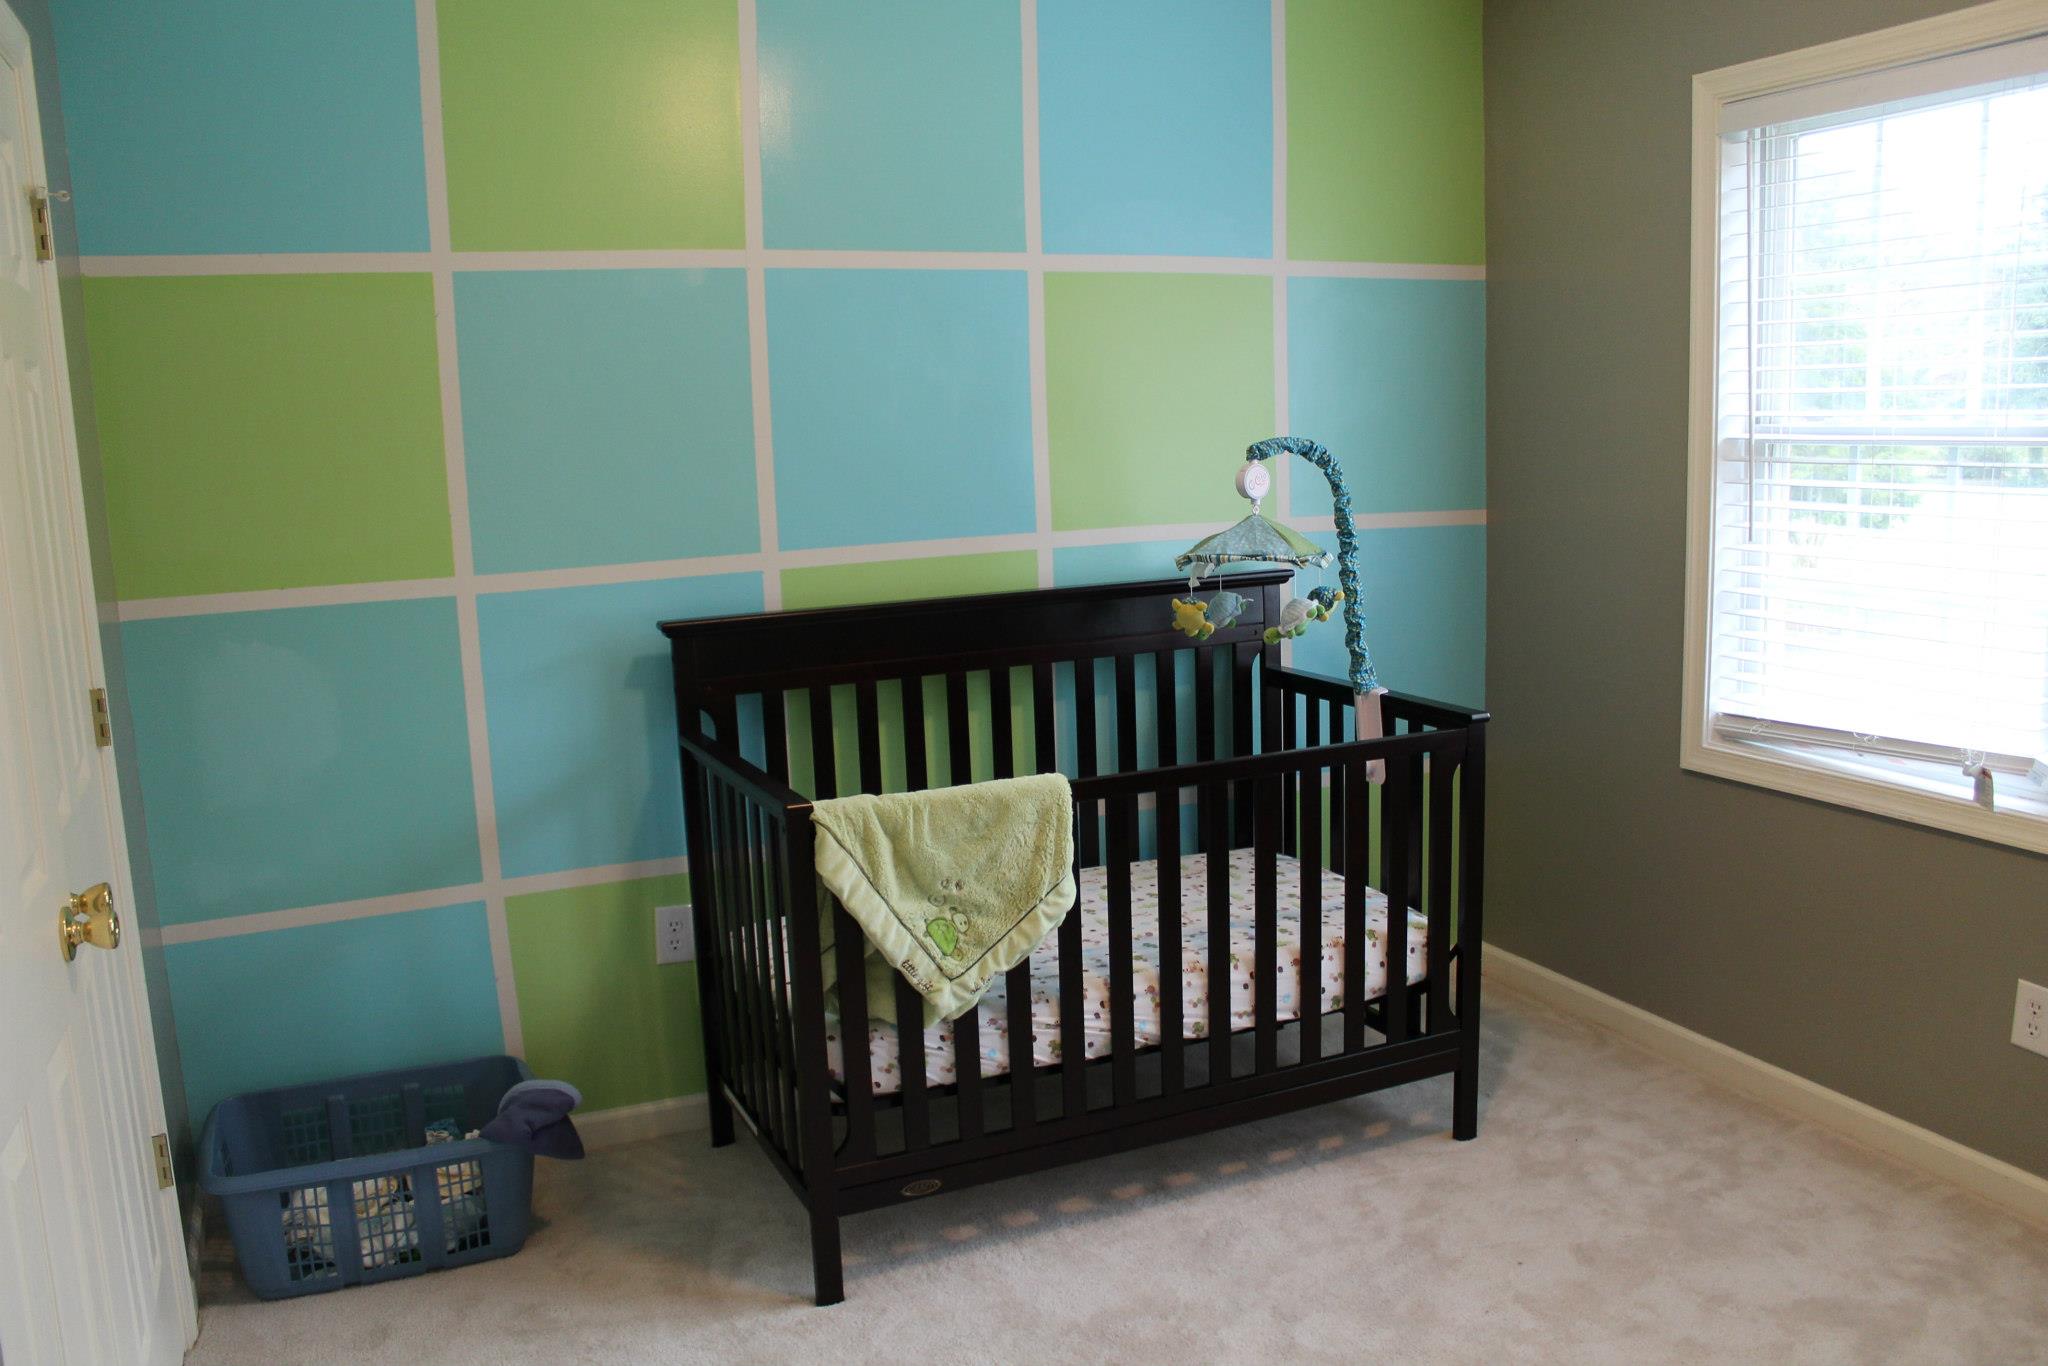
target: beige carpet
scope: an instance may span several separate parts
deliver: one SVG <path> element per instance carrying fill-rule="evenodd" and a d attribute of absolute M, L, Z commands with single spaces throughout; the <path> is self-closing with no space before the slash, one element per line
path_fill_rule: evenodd
<path fill-rule="evenodd" d="M 700 1134 L 606 1150 L 580 1165 L 542 1164 L 537 1229 L 520 1255 L 487 1265 L 277 1304 L 256 1303 L 235 1279 L 228 1249 L 210 1249 L 195 1366 L 475 1362 L 499 1366 L 695 1362 L 1469 1362 L 2048 1363 L 2048 1235 L 1962 1193 L 1671 1067 L 1592 1027 L 1499 993 L 1491 1003 L 1481 1138 L 1462 1145 L 1448 1139 L 1448 1079 L 847 1220 L 847 1303 L 813 1308 L 802 1211 L 750 1140 L 714 1153 Z"/>

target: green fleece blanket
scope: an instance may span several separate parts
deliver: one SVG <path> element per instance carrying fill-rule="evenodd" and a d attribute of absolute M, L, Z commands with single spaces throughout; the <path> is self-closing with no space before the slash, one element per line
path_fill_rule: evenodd
<path fill-rule="evenodd" d="M 868 1014 L 876 1020 L 895 1021 L 893 972 L 900 972 L 924 998 L 924 1027 L 972 1010 L 992 980 L 1023 960 L 1062 920 L 1075 901 L 1071 794 L 1064 775 L 1048 774 L 920 792 L 820 800 L 813 807 L 818 878 L 861 926 L 867 937 Z M 825 977 L 828 990 L 836 981 L 830 911 L 824 916 Z"/>

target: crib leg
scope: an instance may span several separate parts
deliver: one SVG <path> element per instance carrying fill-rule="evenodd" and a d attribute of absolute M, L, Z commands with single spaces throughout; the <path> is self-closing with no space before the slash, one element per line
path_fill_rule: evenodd
<path fill-rule="evenodd" d="M 811 1211 L 811 1231 L 815 1304 L 821 1307 L 837 1304 L 844 1300 L 843 1274 L 838 1216 L 815 1208 Z"/>
<path fill-rule="evenodd" d="M 1477 1134 L 1478 1063 L 1477 1049 L 1468 1047 L 1463 1053 L 1454 1075 L 1453 1118 L 1452 1136 L 1456 1140 L 1462 1141 L 1474 1139 Z"/>
<path fill-rule="evenodd" d="M 735 1138 L 733 1110 L 716 1075 L 710 1079 L 707 1095 L 707 1110 L 712 1147 L 717 1148 L 731 1145 Z"/>

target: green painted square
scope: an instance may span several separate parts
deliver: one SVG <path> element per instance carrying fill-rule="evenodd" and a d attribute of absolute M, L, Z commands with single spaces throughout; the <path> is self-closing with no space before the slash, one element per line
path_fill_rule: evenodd
<path fill-rule="evenodd" d="M 557 0 L 439 0 L 441 90 L 452 244 L 462 250 L 563 250 L 740 247 L 744 246 L 737 12 L 732 0 L 614 0 L 599 6 L 566 5 Z"/>
<path fill-rule="evenodd" d="M 1030 589 L 1037 585 L 1035 552 L 1015 551 L 790 569 L 781 572 L 782 606 L 786 609 L 802 609 Z"/>
<path fill-rule="evenodd" d="M 506 898 L 506 917 L 526 1058 L 537 1075 L 567 1079 L 582 1091 L 585 1109 L 601 1110 L 703 1091 L 706 1087 L 695 963 L 655 964 L 655 908 L 690 902 L 689 879 L 679 875 L 626 881 Z"/>
<path fill-rule="evenodd" d="M 84 295 L 117 590 L 126 599 L 447 576 L 453 572 L 431 281 L 425 275 L 370 274 L 87 279 Z"/>
<path fill-rule="evenodd" d="M 1045 278 L 1045 323 L 1052 517 L 1055 530 L 1233 521 L 1243 513 L 1230 478 L 1245 446 L 1274 434 L 1272 281 L 1260 276 L 1054 273 Z"/>
<path fill-rule="evenodd" d="M 1291 0 L 1287 7 L 1288 251 L 1292 259 L 1472 264 L 1484 261 L 1481 0 Z"/>

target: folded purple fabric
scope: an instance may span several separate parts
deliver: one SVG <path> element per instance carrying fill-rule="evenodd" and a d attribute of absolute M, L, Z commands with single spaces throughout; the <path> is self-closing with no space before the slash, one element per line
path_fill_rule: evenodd
<path fill-rule="evenodd" d="M 482 1138 L 524 1147 L 537 1155 L 572 1160 L 585 1156 L 583 1144 L 568 1115 L 582 1100 L 579 1090 L 565 1081 L 539 1079 L 517 1083 L 502 1097 L 497 1115 L 480 1129 Z"/>

